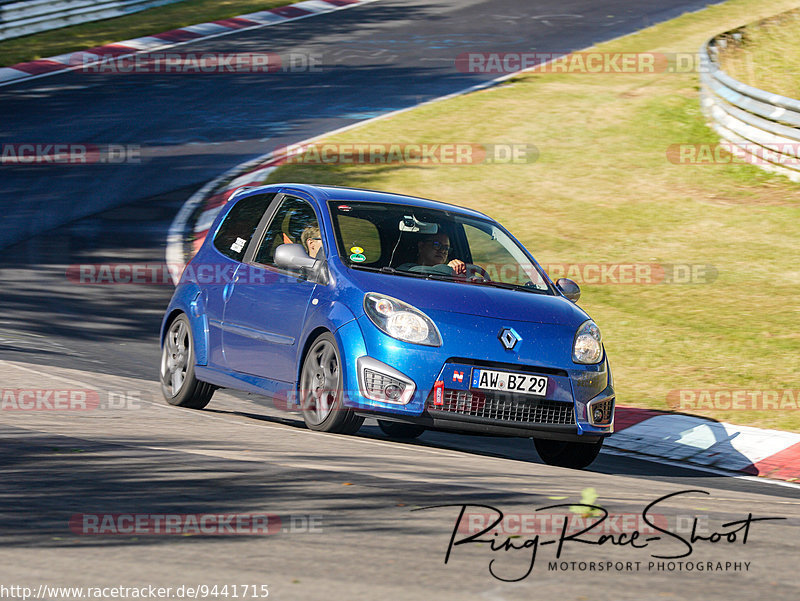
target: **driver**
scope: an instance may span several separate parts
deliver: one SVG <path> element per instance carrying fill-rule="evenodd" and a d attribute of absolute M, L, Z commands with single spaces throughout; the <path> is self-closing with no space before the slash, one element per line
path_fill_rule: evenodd
<path fill-rule="evenodd" d="M 418 252 L 416 264 L 408 264 L 402 265 L 397 269 L 419 272 L 440 272 L 444 274 L 452 274 L 461 275 L 466 274 L 466 265 L 463 261 L 456 259 L 446 262 L 451 248 L 448 234 L 442 232 L 435 234 L 424 235 L 418 242 Z M 424 268 L 437 268 L 435 269 L 419 269 Z"/>
<path fill-rule="evenodd" d="M 303 231 L 301 235 L 301 243 L 309 256 L 313 258 L 316 258 L 319 251 L 322 247 L 321 233 L 319 227 L 311 225 L 313 226 L 307 226 Z"/>

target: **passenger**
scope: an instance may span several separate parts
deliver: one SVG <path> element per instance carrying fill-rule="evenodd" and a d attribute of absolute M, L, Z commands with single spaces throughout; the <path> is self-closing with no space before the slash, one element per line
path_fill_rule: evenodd
<path fill-rule="evenodd" d="M 310 257 L 316 258 L 319 251 L 322 247 L 322 241 L 320 228 L 315 226 L 307 226 L 303 231 L 301 235 L 301 243 Z"/>
<path fill-rule="evenodd" d="M 416 264 L 411 263 L 402 265 L 397 269 L 425 273 L 433 273 L 440 272 L 446 274 L 452 274 L 461 275 L 466 274 L 466 266 L 463 261 L 456 259 L 446 262 L 451 248 L 449 238 L 445 232 L 423 236 L 418 243 L 418 252 Z M 424 269 L 433 267 L 437 269 Z"/>

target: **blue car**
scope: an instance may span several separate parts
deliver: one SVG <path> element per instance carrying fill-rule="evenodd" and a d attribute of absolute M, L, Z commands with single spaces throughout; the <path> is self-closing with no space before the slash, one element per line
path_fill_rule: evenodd
<path fill-rule="evenodd" d="M 278 184 L 238 190 L 219 213 L 204 242 L 181 276 L 162 323 L 160 378 L 165 399 L 173 405 L 202 409 L 221 386 L 277 398 L 284 409 L 301 412 L 308 429 L 353 434 L 367 417 L 377 418 L 383 432 L 394 439 L 413 439 L 427 429 L 465 433 L 532 438 L 543 462 L 580 469 L 592 463 L 613 427 L 615 396 L 609 367 L 598 326 L 575 304 L 581 292 L 572 280 L 551 281 L 531 255 L 503 226 L 480 212 L 431 200 L 368 190 L 298 184 Z"/>

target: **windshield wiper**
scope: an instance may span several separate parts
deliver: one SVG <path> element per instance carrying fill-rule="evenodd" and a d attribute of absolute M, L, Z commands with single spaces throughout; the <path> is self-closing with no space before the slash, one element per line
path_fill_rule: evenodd
<path fill-rule="evenodd" d="M 535 287 L 519 285 L 491 280 L 482 280 L 466 279 L 457 275 L 451 275 L 440 273 L 429 273 L 399 270 L 390 266 L 386 266 L 379 268 L 370 267 L 358 265 L 350 265 L 350 267 L 356 269 L 424 279 L 480 285 L 493 287 L 510 290 L 515 290 L 536 293 L 546 293 L 547 291 Z"/>
<path fill-rule="evenodd" d="M 491 280 L 470 280 L 469 283 L 505 289 L 536 293 L 543 293 L 547 291 L 535 287 L 519 285 Z"/>
<path fill-rule="evenodd" d="M 455 276 L 439 273 L 431 273 L 400 270 L 390 266 L 385 266 L 378 269 L 378 271 L 395 275 L 408 275 L 414 277 L 428 279 L 433 279 L 447 281 L 460 281 L 460 279 Z"/>
<path fill-rule="evenodd" d="M 445 274 L 441 273 L 428 273 L 423 275 L 428 279 L 432 279 L 444 281 L 449 281 L 464 282 L 463 278 L 459 278 L 458 276 Z"/>
<path fill-rule="evenodd" d="M 379 268 L 365 266 L 354 264 L 349 265 L 349 267 L 354 269 L 374 272 L 392 274 L 390 275 L 408 276 L 418 278 L 428 278 L 427 274 L 415 272 L 411 272 L 402 270 L 398 270 L 390 266 L 386 266 Z"/>

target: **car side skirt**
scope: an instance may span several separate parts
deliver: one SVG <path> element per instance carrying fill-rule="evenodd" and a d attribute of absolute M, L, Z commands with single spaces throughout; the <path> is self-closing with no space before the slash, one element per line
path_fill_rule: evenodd
<path fill-rule="evenodd" d="M 229 388 L 262 395 L 284 399 L 295 392 L 295 384 L 276 380 L 267 379 L 252 375 L 222 370 L 206 366 L 195 365 L 195 374 L 198 380 L 224 388 Z"/>

